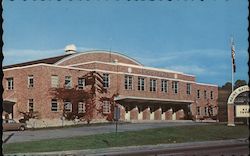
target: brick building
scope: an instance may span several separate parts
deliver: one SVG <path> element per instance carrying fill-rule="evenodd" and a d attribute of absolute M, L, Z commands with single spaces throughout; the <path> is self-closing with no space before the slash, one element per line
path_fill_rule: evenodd
<path fill-rule="evenodd" d="M 188 116 L 194 119 L 202 119 L 208 116 L 209 110 L 212 115 L 217 115 L 217 109 L 218 87 L 217 85 L 198 83 L 195 80 L 195 76 L 180 72 L 143 66 L 141 63 L 129 57 L 119 53 L 97 50 L 82 52 L 78 52 L 74 49 L 66 49 L 65 54 L 61 56 L 28 62 L 7 66 L 3 67 L 4 76 L 3 81 L 4 92 L 3 97 L 5 107 L 11 108 L 5 113 L 17 120 L 21 118 L 19 111 L 38 111 L 40 114 L 40 120 L 47 125 L 52 125 L 59 122 L 62 112 L 61 106 L 65 106 L 70 111 L 72 108 L 70 101 L 66 103 L 58 100 L 53 97 L 49 91 L 52 87 L 77 86 L 80 88 L 84 88 L 84 79 L 80 78 L 85 74 L 91 71 L 95 71 L 103 75 L 104 85 L 108 90 L 108 94 L 118 93 L 120 95 L 114 98 L 121 108 L 121 120 L 127 121 L 134 120 L 177 120 L 188 119 Z M 104 107 L 103 111 L 109 113 L 109 102 L 98 104 Z M 80 103 L 78 109 L 83 111 L 84 103 Z M 100 117 L 96 117 L 96 121 L 103 121 Z"/>

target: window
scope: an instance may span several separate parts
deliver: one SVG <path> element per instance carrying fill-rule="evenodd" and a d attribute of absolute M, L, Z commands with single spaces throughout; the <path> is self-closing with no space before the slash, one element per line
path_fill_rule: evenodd
<path fill-rule="evenodd" d="M 125 76 L 125 89 L 128 90 L 132 90 L 132 76 L 126 75 Z"/>
<path fill-rule="evenodd" d="M 197 98 L 200 98 L 200 90 L 197 90 Z"/>
<path fill-rule="evenodd" d="M 51 111 L 55 112 L 58 111 L 58 106 L 57 99 L 52 99 L 51 102 Z"/>
<path fill-rule="evenodd" d="M 103 101 L 103 113 L 105 114 L 110 113 L 110 101 Z"/>
<path fill-rule="evenodd" d="M 72 86 L 72 80 L 71 76 L 65 76 L 65 88 L 71 88 Z"/>
<path fill-rule="evenodd" d="M 72 110 L 72 106 L 71 102 L 67 101 L 65 101 L 64 104 L 64 108 L 65 112 L 71 112 Z"/>
<path fill-rule="evenodd" d="M 29 99 L 28 102 L 28 110 L 29 112 L 33 112 L 34 110 L 34 105 L 33 101 L 34 103 L 33 99 Z"/>
<path fill-rule="evenodd" d="M 204 92 L 204 99 L 207 99 L 207 93 L 205 89 Z"/>
<path fill-rule="evenodd" d="M 215 111 L 214 108 L 209 108 L 210 115 L 212 116 L 216 113 L 213 112 Z"/>
<path fill-rule="evenodd" d="M 205 107 L 205 116 L 209 115 L 208 114 L 208 107 Z"/>
<path fill-rule="evenodd" d="M 78 105 L 78 113 L 85 113 L 86 111 L 85 103 L 83 102 L 79 102 Z"/>
<path fill-rule="evenodd" d="M 186 92 L 189 96 L 191 93 L 191 84 L 189 83 L 187 83 L 187 92 Z"/>
<path fill-rule="evenodd" d="M 154 79 L 150 79 L 150 91 L 156 91 L 156 80 Z"/>
<path fill-rule="evenodd" d="M 178 82 L 177 81 L 173 81 L 172 84 L 172 88 L 174 92 L 174 93 L 178 93 Z"/>
<path fill-rule="evenodd" d="M 168 81 L 166 80 L 161 80 L 161 91 L 163 92 L 167 92 L 168 90 Z"/>
<path fill-rule="evenodd" d="M 145 89 L 145 78 L 139 77 L 138 78 L 138 90 L 144 91 Z"/>
<path fill-rule="evenodd" d="M 34 86 L 34 80 L 33 75 L 29 75 L 28 78 L 28 88 L 33 88 Z"/>
<path fill-rule="evenodd" d="M 108 88 L 109 86 L 109 74 L 105 73 L 103 75 L 103 86 L 104 88 Z"/>
<path fill-rule="evenodd" d="M 210 94 L 210 98 L 213 99 L 213 91 L 211 91 Z"/>
<path fill-rule="evenodd" d="M 12 76 L 11 78 L 7 78 L 7 86 L 8 90 L 13 90 L 14 88 L 14 81 Z"/>
<path fill-rule="evenodd" d="M 54 88 L 58 88 L 59 86 L 59 79 L 57 75 L 52 75 L 51 78 L 51 87 Z"/>
<path fill-rule="evenodd" d="M 78 78 L 78 89 L 83 89 L 85 85 L 85 79 L 83 78 Z"/>
<path fill-rule="evenodd" d="M 200 115 L 200 107 L 197 107 L 197 115 Z"/>

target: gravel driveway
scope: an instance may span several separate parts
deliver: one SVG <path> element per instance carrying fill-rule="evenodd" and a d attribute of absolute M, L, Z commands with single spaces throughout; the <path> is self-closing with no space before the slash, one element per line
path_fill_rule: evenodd
<path fill-rule="evenodd" d="M 95 125 L 79 127 L 72 128 L 50 129 L 51 130 L 46 129 L 40 130 L 35 130 L 17 131 L 13 131 L 3 132 L 3 141 L 7 139 L 7 143 L 22 142 L 27 141 L 31 141 L 47 139 L 62 138 L 72 137 L 79 136 L 89 135 L 105 133 L 115 132 L 115 124 L 110 124 L 106 125 Z M 122 124 L 118 124 L 118 132 L 129 131 L 133 131 L 147 129 L 165 127 L 175 126 L 190 125 L 200 125 L 205 123 L 184 122 L 161 122 L 159 123 L 134 123 Z"/>

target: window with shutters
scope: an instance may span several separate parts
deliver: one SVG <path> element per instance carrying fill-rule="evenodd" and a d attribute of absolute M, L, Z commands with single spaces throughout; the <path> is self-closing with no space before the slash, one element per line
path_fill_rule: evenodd
<path fill-rule="evenodd" d="M 85 102 L 79 102 L 78 105 L 78 113 L 85 113 L 86 111 Z"/>
<path fill-rule="evenodd" d="M 84 89 L 85 83 L 85 79 L 83 78 L 78 78 L 78 89 Z"/>
<path fill-rule="evenodd" d="M 105 73 L 103 75 L 103 86 L 104 88 L 108 88 L 109 86 L 109 74 Z"/>
<path fill-rule="evenodd" d="M 125 89 L 128 90 L 132 90 L 132 76 L 128 75 L 125 75 Z"/>
<path fill-rule="evenodd" d="M 178 81 L 173 81 L 172 84 L 172 88 L 174 93 L 177 94 L 178 92 Z"/>
<path fill-rule="evenodd" d="M 64 108 L 65 112 L 72 112 L 72 103 L 69 101 L 65 101 L 64 104 Z"/>
<path fill-rule="evenodd" d="M 145 89 L 145 78 L 141 77 L 138 77 L 138 90 L 144 91 Z"/>
<path fill-rule="evenodd" d="M 54 88 L 58 88 L 59 86 L 59 79 L 57 75 L 52 75 L 51 78 L 51 87 Z"/>
<path fill-rule="evenodd" d="M 187 92 L 186 92 L 189 96 L 191 93 L 191 84 L 189 83 L 187 83 Z"/>
<path fill-rule="evenodd" d="M 150 91 L 155 92 L 156 90 L 156 79 L 150 79 Z"/>
<path fill-rule="evenodd" d="M 58 110 L 58 106 L 57 99 L 52 99 L 51 102 L 51 111 L 53 112 L 57 112 Z"/>
<path fill-rule="evenodd" d="M 29 75 L 28 78 L 28 88 L 33 88 L 34 86 L 34 80 L 33 75 Z"/>
<path fill-rule="evenodd" d="M 110 113 L 111 109 L 110 108 L 110 101 L 103 101 L 103 113 L 106 114 Z"/>
<path fill-rule="evenodd" d="M 34 100 L 33 99 L 29 99 L 28 102 L 28 110 L 29 112 L 33 112 L 34 110 Z"/>
<path fill-rule="evenodd" d="M 168 81 L 166 80 L 161 80 L 161 91 L 164 92 L 168 92 Z"/>
<path fill-rule="evenodd" d="M 200 90 L 197 90 L 197 97 L 199 100 L 200 96 Z"/>
<path fill-rule="evenodd" d="M 9 90 L 13 90 L 14 88 L 14 81 L 12 76 L 11 78 L 7 78 L 7 89 Z"/>

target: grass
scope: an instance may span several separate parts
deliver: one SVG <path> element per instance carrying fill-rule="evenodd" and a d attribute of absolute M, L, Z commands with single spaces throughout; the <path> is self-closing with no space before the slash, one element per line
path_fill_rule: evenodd
<path fill-rule="evenodd" d="M 17 153 L 40 152 L 71 150 L 90 149 L 103 148 L 123 146 L 144 145 L 163 144 L 176 143 L 189 142 L 200 141 L 217 140 L 232 139 L 241 138 L 245 138 L 249 136 L 249 130 L 247 126 L 242 125 L 234 127 L 227 127 L 226 125 L 216 124 L 211 125 L 187 126 L 170 127 L 164 128 L 151 129 L 139 131 L 125 132 L 102 134 L 86 136 L 69 138 L 48 140 L 34 141 L 18 143 L 3 144 L 3 152 L 7 154 L 8 153 Z"/>

